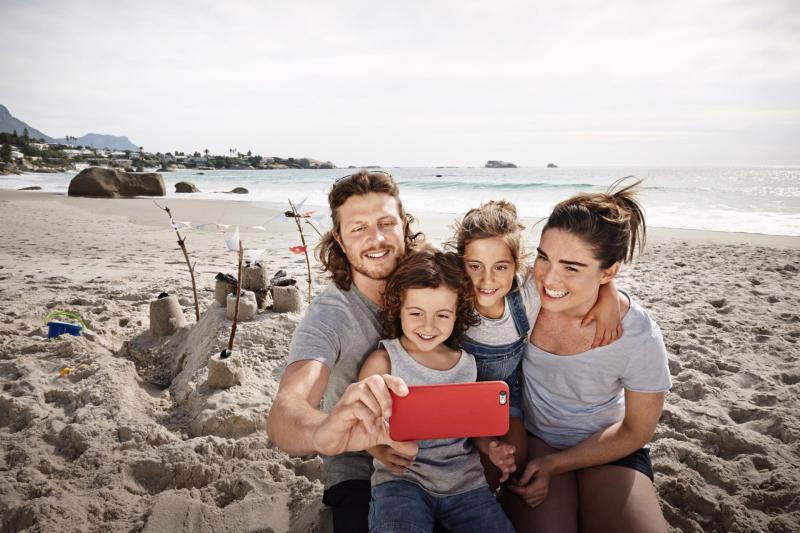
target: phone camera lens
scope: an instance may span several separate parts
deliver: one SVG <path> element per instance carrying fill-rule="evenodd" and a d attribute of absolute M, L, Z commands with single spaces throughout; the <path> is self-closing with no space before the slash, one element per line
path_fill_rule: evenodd
<path fill-rule="evenodd" d="M 505 405 L 507 402 L 507 394 L 504 390 L 499 393 L 500 405 Z"/>

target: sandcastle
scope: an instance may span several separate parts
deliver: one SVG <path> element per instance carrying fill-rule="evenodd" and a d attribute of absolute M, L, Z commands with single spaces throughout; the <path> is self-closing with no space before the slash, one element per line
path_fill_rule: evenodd
<path fill-rule="evenodd" d="M 150 333 L 154 336 L 165 336 L 172 335 L 179 328 L 186 327 L 186 321 L 178 298 L 174 295 L 169 295 L 163 292 L 158 298 L 150 303 Z"/>
<path fill-rule="evenodd" d="M 256 296 L 252 291 L 246 290 L 242 290 L 240 294 L 239 305 L 238 320 L 243 321 L 252 320 L 255 316 L 258 310 L 258 306 Z M 236 299 L 236 294 L 229 294 L 227 297 L 227 311 L 226 315 L 229 320 L 233 320 L 235 315 L 237 298 Z"/>
<path fill-rule="evenodd" d="M 272 303 L 268 292 L 269 285 L 266 268 L 260 261 L 253 264 L 247 263 L 242 270 L 242 288 L 254 292 L 257 302 L 259 310 L 262 310 Z"/>
<path fill-rule="evenodd" d="M 234 353 L 230 350 L 223 350 L 221 353 L 213 355 L 208 362 L 208 386 L 212 388 L 225 389 L 244 383 L 244 370 L 241 357 L 239 353 Z"/>

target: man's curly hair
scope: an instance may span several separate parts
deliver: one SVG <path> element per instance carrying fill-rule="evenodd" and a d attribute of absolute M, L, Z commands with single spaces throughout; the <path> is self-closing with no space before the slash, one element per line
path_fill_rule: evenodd
<path fill-rule="evenodd" d="M 457 292 L 456 318 L 452 334 L 444 343 L 450 348 L 459 349 L 465 332 L 469 327 L 479 324 L 478 314 L 474 311 L 474 289 L 470 278 L 466 273 L 461 258 L 454 253 L 440 251 L 426 244 L 421 248 L 411 252 L 402 259 L 387 283 L 383 299 L 383 310 L 382 317 L 384 332 L 387 338 L 398 338 L 402 333 L 400 315 L 405 293 L 408 289 L 448 287 Z"/>
<path fill-rule="evenodd" d="M 424 235 L 420 233 L 414 233 L 409 225 L 415 220 L 413 216 L 405 212 L 399 196 L 399 190 L 391 175 L 384 172 L 362 170 L 353 174 L 341 178 L 335 182 L 328 196 L 328 200 L 333 226 L 322 238 L 316 248 L 315 252 L 323 272 L 328 272 L 336 285 L 342 290 L 349 290 L 352 282 L 351 266 L 345 252 L 336 240 L 341 228 L 339 209 L 350 197 L 372 193 L 385 193 L 396 199 L 400 218 L 403 224 L 405 252 L 409 252 L 418 243 L 424 241 Z"/>

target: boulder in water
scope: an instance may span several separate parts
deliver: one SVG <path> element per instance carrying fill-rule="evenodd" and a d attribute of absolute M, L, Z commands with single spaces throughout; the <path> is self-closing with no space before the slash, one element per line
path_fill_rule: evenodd
<path fill-rule="evenodd" d="M 176 193 L 193 193 L 200 192 L 198 188 L 191 182 L 182 181 L 175 184 Z"/>

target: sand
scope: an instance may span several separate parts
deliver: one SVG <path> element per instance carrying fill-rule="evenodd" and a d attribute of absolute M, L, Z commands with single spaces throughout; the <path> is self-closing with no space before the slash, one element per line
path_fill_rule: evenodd
<path fill-rule="evenodd" d="M 238 326 L 235 351 L 241 362 L 242 383 L 227 389 L 209 388 L 207 362 L 227 344 L 231 323 L 214 300 L 214 275 L 219 272 L 235 273 L 235 258 L 215 229 L 188 232 L 187 247 L 197 263 L 201 320 L 196 322 L 188 272 L 165 214 L 147 200 L 89 200 L 49 194 L 2 191 L 0 195 L 0 297 L 4 305 L 0 319 L 0 530 L 5 531 L 329 531 L 327 515 L 322 511 L 319 457 L 291 458 L 272 445 L 265 434 L 265 420 L 281 374 L 291 335 L 302 314 L 264 312 Z M 800 366 L 800 238 L 653 229 L 647 253 L 623 272 L 618 284 L 648 309 L 663 330 L 674 384 L 652 443 L 658 495 L 671 529 L 686 531 L 800 531 Z M 264 249 L 268 275 L 285 268 L 305 292 L 305 260 L 287 249 L 299 243 L 294 224 L 269 220 L 279 209 L 238 202 L 168 199 L 176 220 L 239 224 L 245 246 Z M 171 336 L 156 338 L 149 333 L 149 303 L 163 291 L 178 296 L 188 325 Z M 89 326 L 82 336 L 48 339 L 42 316 L 55 309 L 79 312 Z M 440 242 L 448 235 L 449 216 L 418 214 L 431 241 Z M 315 272 L 314 294 L 326 282 Z M 268 221 L 266 233 L 247 228 Z M 59 378 L 65 366 L 74 370 Z"/>

